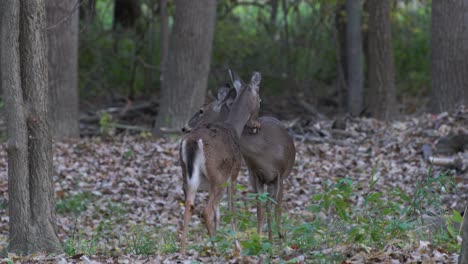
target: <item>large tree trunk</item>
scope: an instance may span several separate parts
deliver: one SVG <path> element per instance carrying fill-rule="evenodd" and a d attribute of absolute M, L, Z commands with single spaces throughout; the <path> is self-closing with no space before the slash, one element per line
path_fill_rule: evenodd
<path fill-rule="evenodd" d="M 2 72 L 1 79 L 5 88 L 5 104 L 7 123 L 8 142 L 6 148 L 8 155 L 8 179 L 10 230 L 8 251 L 16 253 L 49 252 L 58 252 L 62 251 L 56 232 L 55 219 L 54 195 L 52 177 L 52 145 L 48 122 L 48 103 L 47 50 L 45 4 L 44 0 L 11 0 L 3 2 L 3 16 L 0 24 L 3 28 L 1 37 L 2 55 L 2 69 L 9 69 Z"/>
<path fill-rule="evenodd" d="M 49 67 L 49 78 L 50 120 L 52 133 L 56 139 L 79 137 L 79 105 L 78 82 L 78 46 L 79 24 L 79 16 L 78 12 L 79 0 L 46 0 L 47 24 L 49 28 L 47 31 L 49 47 L 48 57 Z"/>
<path fill-rule="evenodd" d="M 368 67 L 369 85 L 367 100 L 366 104 L 370 113 L 377 118 L 387 120 L 394 118 L 397 112 L 396 104 L 394 59 L 393 54 L 391 32 L 390 9 L 390 0 L 368 0 L 369 20 L 369 36 L 368 40 L 369 50 L 369 63 Z"/>
<path fill-rule="evenodd" d="M 347 21 L 346 38 L 347 50 L 347 69 L 348 83 L 347 81 L 348 89 L 348 111 L 354 115 L 359 115 L 363 108 L 363 87 L 364 83 L 363 64 L 363 46 L 361 28 L 361 21 L 362 5 L 361 0 L 346 0 Z"/>
<path fill-rule="evenodd" d="M 193 112 L 204 102 L 210 65 L 210 62 L 216 15 L 216 0 L 176 0 L 176 10 L 175 17 L 164 75 L 164 79 L 162 83 L 162 95 L 160 109 L 156 121 L 155 132 L 164 127 L 172 130 L 181 128 Z"/>
<path fill-rule="evenodd" d="M 432 1 L 432 29 L 431 54 L 432 76 L 430 102 L 430 110 L 435 113 L 452 109 L 458 104 L 468 104 L 468 63 L 467 59 L 468 55 L 468 5 L 467 1 L 455 0 L 449 1 Z"/>

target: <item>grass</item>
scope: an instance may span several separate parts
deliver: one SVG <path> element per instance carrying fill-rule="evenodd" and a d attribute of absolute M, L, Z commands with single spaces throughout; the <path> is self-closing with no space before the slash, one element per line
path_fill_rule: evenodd
<path fill-rule="evenodd" d="M 294 255 L 303 255 L 307 259 L 314 259 L 316 263 L 338 263 L 347 258 L 340 249 L 351 245 L 367 252 L 380 252 L 390 245 L 400 248 L 418 244 L 420 240 L 426 241 L 449 252 L 458 252 L 461 246 L 456 242 L 459 231 L 458 226 L 462 218 L 459 212 L 443 210 L 441 195 L 454 190 L 453 178 L 444 174 L 433 176 L 430 172 L 424 181 L 419 182 L 413 190 L 409 191 L 387 188 L 378 185 L 378 181 L 372 175 L 368 183 L 357 182 L 350 179 L 341 179 L 335 182 L 323 182 L 323 191 L 311 197 L 308 209 L 310 213 L 307 217 L 301 216 L 290 217 L 284 212 L 282 230 L 285 234 L 285 238 L 282 242 L 277 238 L 276 225 L 273 220 L 274 241 L 268 241 L 267 234 L 259 236 L 256 231 L 256 214 L 252 212 L 258 200 L 266 204 L 270 199 L 266 194 L 248 195 L 237 199 L 237 211 L 235 216 L 231 215 L 223 205 L 222 209 L 222 227 L 212 239 L 204 239 L 202 243 L 188 243 L 188 249 L 194 249 L 204 255 L 232 256 L 237 254 L 234 249 L 235 240 L 241 244 L 243 255 L 259 256 L 266 262 L 276 256 L 292 255 L 288 259 L 294 263 Z M 166 228 L 154 228 L 143 223 L 126 225 L 118 252 L 105 252 L 100 246 L 114 231 L 118 224 L 125 226 L 126 208 L 118 204 L 109 203 L 106 214 L 107 220 L 103 220 L 90 235 L 76 229 L 63 245 L 67 255 L 85 254 L 90 255 L 99 253 L 104 255 L 124 253 L 138 255 L 170 254 L 179 251 L 179 243 L 176 233 Z M 57 211 L 78 214 L 87 208 L 87 204 L 94 198 L 88 193 L 81 193 L 76 195 L 62 198 L 57 203 Z M 425 216 L 431 216 L 443 220 L 445 224 L 435 227 L 428 224 Z M 230 220 L 233 216 L 237 219 L 238 232 L 233 232 L 230 228 Z M 197 233 L 207 236 L 203 227 L 192 229 L 192 236 Z M 217 245 L 213 252 L 212 243 Z"/>
<path fill-rule="evenodd" d="M 243 248 L 242 254 L 247 255 L 262 256 L 266 259 L 279 255 L 287 248 L 305 255 L 309 258 L 325 263 L 341 262 L 346 258 L 340 253 L 332 250 L 341 246 L 353 245 L 367 251 L 382 251 L 387 245 L 392 244 L 399 246 L 417 245 L 420 240 L 428 241 L 432 244 L 450 252 L 457 252 L 461 249 L 456 238 L 460 231 L 456 227 L 461 221 L 460 212 L 454 211 L 447 212 L 442 209 L 441 194 L 454 190 L 453 178 L 445 174 L 434 176 L 430 172 L 427 178 L 417 184 L 415 189 L 409 193 L 404 190 L 378 187 L 378 180 L 372 176 L 368 183 L 364 184 L 356 182 L 351 179 L 341 179 L 334 183 L 325 182 L 323 187 L 324 191 L 313 196 L 308 210 L 315 216 L 311 221 L 306 221 L 300 217 L 293 218 L 283 215 L 283 229 L 286 233 L 286 239 L 281 243 L 275 236 L 274 241 L 270 241 L 264 236 L 259 237 L 256 231 L 256 216 L 249 209 L 255 206 L 257 199 L 263 202 L 269 201 L 265 195 L 250 195 L 238 206 L 237 217 L 239 231 L 237 235 L 228 228 L 221 229 L 213 239 L 217 246 L 217 250 L 222 254 L 232 254 L 234 240 L 238 239 Z M 445 219 L 445 225 L 440 226 L 435 230 L 424 222 L 424 217 L 429 215 Z M 228 212 L 224 212 L 224 226 L 229 227 L 229 220 L 232 216 Z M 323 249 L 333 249 L 325 255 Z M 427 232 L 429 228 L 433 232 Z"/>
<path fill-rule="evenodd" d="M 93 195 L 89 192 L 83 192 L 75 195 L 65 196 L 64 197 L 57 200 L 56 205 L 56 209 L 57 213 L 65 214 L 70 213 L 77 215 L 86 210 L 88 205 L 92 202 L 93 198 Z"/>

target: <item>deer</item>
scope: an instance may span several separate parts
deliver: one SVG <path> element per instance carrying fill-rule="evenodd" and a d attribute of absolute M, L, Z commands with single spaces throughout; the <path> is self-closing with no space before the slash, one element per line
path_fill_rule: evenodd
<path fill-rule="evenodd" d="M 282 206 L 284 182 L 291 172 L 295 162 L 295 157 L 296 153 L 294 143 L 288 132 L 277 118 L 266 116 L 262 116 L 257 119 L 258 113 L 257 111 L 243 129 L 240 139 L 240 143 L 241 153 L 249 171 L 249 181 L 255 193 L 262 194 L 267 191 L 270 198 L 276 202 L 275 206 L 275 216 L 277 224 L 277 232 L 280 239 L 284 239 L 281 232 Z M 217 98 L 209 104 L 201 107 L 184 126 L 183 132 L 188 133 L 195 127 L 208 123 L 215 122 L 221 122 L 228 118 L 230 111 L 238 111 L 238 105 L 228 105 L 223 103 L 228 93 L 226 85 L 219 89 Z M 257 231 L 260 236 L 262 234 L 264 221 L 264 209 L 259 199 L 257 202 Z M 271 199 L 266 205 L 267 215 L 268 237 L 272 241 L 272 233 L 270 209 Z M 230 71 L 231 81 L 237 78 L 234 73 Z"/>
<path fill-rule="evenodd" d="M 209 194 L 208 200 L 202 214 L 205 226 L 208 232 L 209 237 L 213 237 L 220 224 L 219 204 L 224 194 L 224 189 L 228 183 L 228 206 L 230 211 L 235 213 L 233 200 L 236 178 L 239 173 L 242 159 L 239 140 L 244 126 L 258 110 L 260 106 L 259 87 L 261 76 L 259 72 L 254 72 L 248 85 L 238 80 L 233 82 L 234 89 L 224 89 L 218 97 L 223 98 L 218 105 L 213 105 L 213 111 L 226 112 L 226 119 L 203 123 L 193 128 L 190 133 L 186 133 L 183 137 L 180 144 L 179 158 L 183 177 L 183 189 L 185 197 L 185 209 L 180 252 L 185 253 L 188 226 L 194 207 L 195 197 L 198 189 L 208 190 Z M 231 225 L 235 232 L 236 228 L 235 219 L 231 219 Z M 226 107 L 231 107 L 236 110 L 226 111 Z"/>

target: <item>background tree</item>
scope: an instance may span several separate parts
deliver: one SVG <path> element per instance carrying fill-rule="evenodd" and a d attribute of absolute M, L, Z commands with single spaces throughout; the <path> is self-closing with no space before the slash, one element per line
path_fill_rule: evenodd
<path fill-rule="evenodd" d="M 114 28 L 119 27 L 126 29 L 130 29 L 134 27 L 137 21 L 141 14 L 140 6 L 138 1 L 130 0 L 115 0 L 114 11 L 114 15 L 113 26 Z"/>
<path fill-rule="evenodd" d="M 87 23 L 93 23 L 96 16 L 96 6 L 97 0 L 88 0 L 86 1 L 82 1 L 79 7 L 80 20 L 82 20 L 86 22 Z"/>
<path fill-rule="evenodd" d="M 161 73 L 160 76 L 160 80 L 163 81 L 164 77 L 164 73 L 166 62 L 169 44 L 169 28 L 168 23 L 167 4 L 167 0 L 160 0 L 159 4 L 160 4 L 160 17 L 161 39 L 161 58 L 160 69 Z"/>
<path fill-rule="evenodd" d="M 390 0 L 367 0 L 369 15 L 368 50 L 369 48 L 368 59 L 369 63 L 368 68 L 368 87 L 367 101 L 368 111 L 375 117 L 381 119 L 390 119 L 394 118 L 397 111 L 396 102 L 394 64 L 391 30 L 390 11 L 391 11 Z"/>
<path fill-rule="evenodd" d="M 468 3 L 465 1 L 432 1 L 432 26 L 431 57 L 432 75 L 430 101 L 430 110 L 435 113 L 452 109 L 458 104 L 462 103 L 468 104 L 468 62 L 466 59 L 468 56 Z"/>
<path fill-rule="evenodd" d="M 79 25 L 79 0 L 71 0 L 67 1 L 57 0 L 46 0 L 47 23 L 48 27 L 47 33 L 49 46 L 48 56 L 49 66 L 49 79 L 50 113 L 51 131 L 55 138 L 59 139 L 64 138 L 74 138 L 79 137 L 79 103 L 78 80 L 78 47 Z"/>
<path fill-rule="evenodd" d="M 193 112 L 197 108 L 204 102 L 210 65 L 211 52 L 214 32 L 216 13 L 216 0 L 202 0 L 198 1 L 184 0 L 175 0 L 176 8 L 173 29 L 171 34 L 166 67 L 162 84 L 162 94 L 160 102 L 160 109 L 156 121 L 155 131 L 162 127 L 179 130 L 184 124 Z"/>
<path fill-rule="evenodd" d="M 1 79 L 5 88 L 4 92 L 7 123 L 8 142 L 6 148 L 8 155 L 8 180 L 10 228 L 9 233 L 9 252 L 21 252 L 25 253 L 40 252 L 61 252 L 61 246 L 56 233 L 54 203 L 54 194 L 52 178 L 52 145 L 48 122 L 48 74 L 46 25 L 45 0 L 32 1 L 28 0 L 3 1 L 3 16 L 0 24 L 3 28 L 1 37 L 2 55 L 2 68 L 8 66 L 7 71 L 2 71 Z"/>
<path fill-rule="evenodd" d="M 348 111 L 354 115 L 358 115 L 361 113 L 363 106 L 363 94 L 364 76 L 363 72 L 364 67 L 363 56 L 363 46 L 361 28 L 362 0 L 347 0 L 346 5 L 347 19 L 346 38 L 347 50 L 346 48 L 347 58 L 347 76 L 348 84 L 347 82 L 348 90 Z"/>

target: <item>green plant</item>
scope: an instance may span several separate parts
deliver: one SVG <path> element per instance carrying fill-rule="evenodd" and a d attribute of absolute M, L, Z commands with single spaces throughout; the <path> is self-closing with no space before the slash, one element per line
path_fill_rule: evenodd
<path fill-rule="evenodd" d="M 171 232 L 166 230 L 164 231 L 160 231 L 158 235 L 159 240 L 158 247 L 159 251 L 164 254 L 173 253 L 177 252 L 179 248 L 178 249 L 178 244 L 175 232 Z"/>
<path fill-rule="evenodd" d="M 86 236 L 85 232 L 77 230 L 76 225 L 73 230 L 72 236 L 66 239 L 64 245 L 63 244 L 64 251 L 68 256 L 72 256 L 83 253 L 81 254 L 91 255 L 96 254 L 99 248 L 99 242 L 103 237 L 103 230 L 107 228 L 112 222 L 108 220 L 102 220 L 98 225 L 93 231 L 90 236 Z"/>
<path fill-rule="evenodd" d="M 133 226 L 131 232 L 126 239 L 127 248 L 127 252 L 136 255 L 150 255 L 155 253 L 157 249 L 157 243 L 152 237 L 150 232 L 146 231 L 140 226 Z"/>
<path fill-rule="evenodd" d="M 449 214 L 441 210 L 441 195 L 454 187 L 453 178 L 445 174 L 434 176 L 430 172 L 427 178 L 416 185 L 414 190 L 410 193 L 398 188 L 392 189 L 378 186 L 378 181 L 375 177 L 375 167 L 368 184 L 356 182 L 350 179 L 340 179 L 335 183 L 325 182 L 323 187 L 324 191 L 311 197 L 313 203 L 309 208 L 316 216 L 314 220 L 309 222 L 300 222 L 283 226 L 289 233 L 287 244 L 291 247 L 306 251 L 316 259 L 317 257 L 327 261 L 335 261 L 342 258 L 338 254 L 322 255 L 320 248 L 333 248 L 334 246 L 350 244 L 357 245 L 367 250 L 379 250 L 392 241 L 396 240 L 418 243 L 414 239 L 416 235 L 437 245 L 443 245 L 443 248 L 455 251 L 459 249 L 456 240 L 457 232 L 454 227 L 462 220 L 460 215 L 456 210 Z M 423 219 L 424 215 L 434 215 L 446 219 L 446 225 L 426 233 L 422 232 Z"/>
<path fill-rule="evenodd" d="M 265 253 L 271 253 L 272 251 L 272 246 L 270 242 L 267 238 L 261 237 L 256 232 L 252 232 L 250 236 L 249 235 L 249 239 L 241 241 L 241 244 L 243 248 L 243 253 L 247 255 L 257 255 Z"/>
<path fill-rule="evenodd" d="M 87 209 L 88 204 L 90 204 L 93 198 L 92 194 L 89 192 L 83 192 L 75 195 L 70 196 L 66 196 L 57 200 L 56 205 L 56 211 L 59 213 L 72 213 L 76 215 L 80 215 L 79 214 Z"/>
<path fill-rule="evenodd" d="M 100 114 L 99 124 L 100 126 L 100 130 L 101 134 L 106 135 L 112 135 L 114 131 L 114 128 L 112 124 L 112 116 L 109 114 L 105 112 L 104 112 Z"/>

